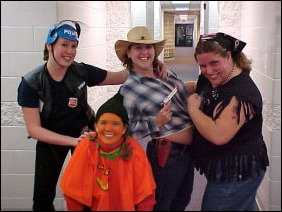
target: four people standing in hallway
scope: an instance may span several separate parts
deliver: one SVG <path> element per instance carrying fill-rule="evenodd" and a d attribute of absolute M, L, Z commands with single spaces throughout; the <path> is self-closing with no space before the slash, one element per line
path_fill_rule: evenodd
<path fill-rule="evenodd" d="M 170 210 L 175 211 L 184 210 L 190 201 L 193 186 L 194 172 L 194 164 L 190 155 L 190 146 L 192 139 L 193 129 L 191 121 L 187 111 L 187 96 L 189 95 L 183 82 L 179 79 L 175 73 L 169 71 L 168 79 L 165 81 L 156 76 L 156 58 L 162 51 L 166 40 L 154 40 L 147 27 L 134 27 L 127 34 L 127 40 L 118 40 L 115 45 L 115 49 L 118 57 L 129 70 L 129 76 L 125 83 L 121 86 L 120 92 L 124 97 L 124 105 L 127 110 L 129 117 L 129 133 L 137 140 L 145 139 L 149 140 L 146 151 L 153 170 L 155 180 L 157 185 L 156 194 L 156 202 L 155 210 L 166 211 Z M 177 92 L 168 102 L 163 101 L 175 88 Z"/>
<path fill-rule="evenodd" d="M 269 164 L 266 147 L 262 135 L 262 97 L 257 87 L 249 75 L 251 68 L 251 61 L 246 57 L 242 51 L 246 43 L 224 33 L 217 33 L 209 35 L 202 35 L 196 47 L 194 56 L 199 65 L 201 72 L 196 87 L 196 93 L 190 96 L 188 100 L 188 110 L 191 118 L 195 126 L 195 131 L 192 146 L 192 152 L 195 159 L 195 166 L 207 179 L 207 185 L 204 194 L 202 205 L 202 210 L 221 211 L 237 210 L 245 211 L 254 210 L 255 198 L 257 190 L 265 174 L 266 168 Z"/>
<path fill-rule="evenodd" d="M 204 197 L 202 210 L 219 210 L 220 203 L 225 202 L 227 211 L 232 202 L 237 206 L 242 206 L 244 210 L 252 210 L 256 191 L 264 175 L 268 160 L 266 150 L 261 131 L 262 119 L 262 107 L 261 96 L 257 88 L 249 76 L 251 70 L 249 61 L 241 51 L 245 46 L 244 42 L 222 33 L 206 36 L 202 36 L 196 48 L 195 57 L 200 66 L 202 73 L 197 83 L 196 94 L 191 96 L 186 107 L 186 99 L 189 94 L 182 83 L 172 71 L 166 81 L 160 79 L 156 70 L 157 63 L 156 59 L 163 49 L 165 41 L 154 41 L 146 27 L 134 27 L 128 34 L 128 40 L 124 41 L 120 40 L 116 42 L 116 51 L 119 58 L 130 71 L 129 78 L 119 91 L 126 97 L 124 103 L 129 113 L 130 119 L 130 131 L 135 138 L 149 138 L 147 152 L 157 184 L 157 201 L 156 210 L 184 210 L 190 201 L 194 176 L 193 161 L 190 155 L 190 146 L 192 138 L 192 124 L 186 109 L 187 108 L 196 127 L 193 149 L 196 160 L 196 167 L 207 176 L 208 182 Z M 64 21 L 53 26 L 49 31 L 45 46 L 44 57 L 47 62 L 23 77 L 18 90 L 18 103 L 22 107 L 26 126 L 30 136 L 37 139 L 34 196 L 34 210 L 54 210 L 53 203 L 57 181 L 66 156 L 69 150 L 73 150 L 83 129 L 93 123 L 94 113 L 87 103 L 86 85 L 91 86 L 123 83 L 127 77 L 127 71 L 117 72 L 109 72 L 87 64 L 74 62 L 80 31 L 79 23 L 72 21 Z M 232 185 L 236 193 L 229 195 L 225 200 L 219 195 L 226 190 L 227 185 Z M 175 88 L 177 92 L 169 102 L 162 102 Z M 249 194 L 244 190 L 247 184 Z M 242 208 L 235 207 L 230 209 L 238 210 Z M 249 199 L 241 194 L 248 195 Z"/>

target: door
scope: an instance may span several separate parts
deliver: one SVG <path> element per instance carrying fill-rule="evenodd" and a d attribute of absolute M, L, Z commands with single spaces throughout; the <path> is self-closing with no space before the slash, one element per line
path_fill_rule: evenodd
<path fill-rule="evenodd" d="M 193 47 L 193 33 L 194 25 L 192 24 L 175 24 L 175 46 L 178 47 Z"/>

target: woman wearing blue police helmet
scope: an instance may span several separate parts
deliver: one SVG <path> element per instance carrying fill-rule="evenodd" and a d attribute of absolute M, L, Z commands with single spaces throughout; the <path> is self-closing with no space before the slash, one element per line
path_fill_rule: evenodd
<path fill-rule="evenodd" d="M 75 42 L 76 42 L 77 46 L 79 42 L 79 38 L 81 30 L 80 24 L 81 25 L 85 26 L 84 29 L 87 30 L 88 28 L 86 25 L 81 22 L 68 20 L 65 20 L 53 25 L 49 30 L 46 39 L 44 53 L 44 60 L 47 61 L 49 57 L 49 52 L 47 46 L 53 44 L 60 38 Z"/>
<path fill-rule="evenodd" d="M 64 20 L 52 26 L 48 32 L 45 45 L 44 58 L 46 62 L 36 68 L 32 71 L 23 76 L 18 89 L 18 103 L 22 108 L 25 123 L 29 136 L 37 140 L 36 151 L 35 174 L 35 178 L 33 200 L 33 210 L 54 210 L 53 201 L 56 194 L 56 186 L 61 169 L 69 150 L 73 151 L 79 140 L 80 134 L 89 126 L 93 126 L 94 117 L 94 113 L 87 101 L 87 86 L 91 87 L 99 85 L 114 85 L 123 83 L 129 74 L 127 70 L 116 72 L 107 71 L 91 65 L 83 63 L 78 63 L 74 61 L 77 51 L 81 29 L 86 25 L 78 21 Z M 165 67 L 163 65 L 161 74 L 166 75 Z"/>
<path fill-rule="evenodd" d="M 75 26 L 75 28 L 65 23 L 67 21 L 61 22 L 63 23 L 52 25 L 54 26 L 50 28 L 46 39 L 46 43 L 51 44 L 55 42 L 58 37 L 61 37 L 70 40 L 79 42 L 78 41 L 79 36 L 80 34 L 80 26 L 78 23 L 78 22 L 71 21 Z"/>

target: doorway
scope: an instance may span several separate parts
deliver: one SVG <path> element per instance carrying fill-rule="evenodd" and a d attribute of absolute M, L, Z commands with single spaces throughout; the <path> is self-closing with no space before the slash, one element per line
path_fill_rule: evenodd
<path fill-rule="evenodd" d="M 193 38 L 194 24 L 175 24 L 175 47 L 193 47 Z"/>

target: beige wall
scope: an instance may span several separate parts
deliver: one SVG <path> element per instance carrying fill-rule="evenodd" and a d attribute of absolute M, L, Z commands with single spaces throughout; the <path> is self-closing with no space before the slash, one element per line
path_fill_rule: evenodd
<path fill-rule="evenodd" d="M 49 28 L 57 19 L 56 14 L 57 2 L 5 2 L 1 1 L 1 94 L 1 210 L 30 210 L 32 202 L 34 166 L 34 160 L 35 156 L 34 152 L 35 146 L 35 142 L 26 139 L 27 134 L 23 122 L 21 111 L 16 102 L 17 94 L 17 89 L 21 76 L 42 63 L 42 53 L 45 36 Z M 61 207 L 62 202 L 55 200 L 56 207 Z"/>
<path fill-rule="evenodd" d="M 27 133 L 23 121 L 21 111 L 17 104 L 17 88 L 20 81 L 20 77 L 40 64 L 43 63 L 42 54 L 46 35 L 50 26 L 60 20 L 65 19 L 70 19 L 79 20 L 85 22 L 89 27 L 88 33 L 81 35 L 78 52 L 76 59 L 79 63 L 82 61 L 103 68 L 113 70 L 122 70 L 121 65 L 117 59 L 113 47 L 116 40 L 121 38 L 125 38 L 127 32 L 130 27 L 130 2 L 86 1 L 82 2 L 78 1 L 60 1 L 54 2 L 46 1 L 37 1 L 33 2 L 25 1 L 14 1 L 16 2 L 1 1 L 1 210 L 31 210 L 32 206 L 33 185 L 34 177 L 35 141 L 26 139 Z M 91 105 L 95 110 L 118 89 L 118 87 L 108 86 L 102 86 L 89 89 L 89 101 Z M 58 210 L 64 210 L 64 202 L 59 189 L 57 189 L 57 195 L 55 201 L 55 208 Z"/>
<path fill-rule="evenodd" d="M 263 116 L 264 120 L 263 127 L 263 135 L 267 146 L 270 163 L 263 181 L 258 191 L 257 198 L 257 202 L 261 210 L 281 210 L 281 2 L 276 1 L 243 1 L 239 2 L 229 1 L 219 1 L 219 31 L 229 33 L 239 38 L 248 43 L 244 51 L 249 58 L 253 60 L 253 68 L 251 76 L 257 85 L 263 97 Z"/>
<path fill-rule="evenodd" d="M 250 74 L 257 84 L 262 94 L 264 103 L 263 108 L 263 116 L 264 120 L 263 129 L 263 133 L 268 150 L 270 164 L 263 182 L 258 192 L 257 199 L 262 210 L 281 210 L 281 2 L 267 1 L 259 1 L 255 2 L 248 2 L 242 3 L 241 10 L 241 33 L 242 37 L 249 45 L 246 53 L 249 54 L 254 61 L 253 66 L 253 72 Z"/>

